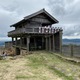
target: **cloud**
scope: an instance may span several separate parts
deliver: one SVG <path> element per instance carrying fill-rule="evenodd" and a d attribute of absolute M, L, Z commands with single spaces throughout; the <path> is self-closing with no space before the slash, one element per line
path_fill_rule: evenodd
<path fill-rule="evenodd" d="M 11 41 L 13 39 L 6 37 L 0 37 L 0 41 Z"/>
<path fill-rule="evenodd" d="M 11 30 L 9 26 L 14 22 L 16 22 L 18 19 L 17 14 L 14 12 L 10 12 L 0 7 L 0 36 L 7 36 L 7 32 L 10 30 Z M 14 15 L 13 16 L 13 14 L 14 14 Z"/>
<path fill-rule="evenodd" d="M 55 26 L 62 26 L 64 30 L 64 34 L 62 35 L 67 36 L 75 36 L 75 33 L 78 37 L 80 34 L 80 1 L 78 0 L 48 0 L 49 4 L 48 2 L 48 5 L 51 10 L 53 14 L 53 16 L 54 16 L 59 20 L 59 24 Z"/>
<path fill-rule="evenodd" d="M 42 2 L 39 0 L 31 0 L 33 1 L 27 0 L 7 0 L 7 3 L 6 0 L 2 0 L 4 1 L 0 0 L 1 3 L 0 4 L 5 10 L 12 12 L 14 11 L 15 12 L 20 16 L 21 16 L 25 17 L 23 16 L 31 13 L 37 10 L 47 7 L 46 4 L 47 4 L 47 0 L 43 0 Z"/>
<path fill-rule="evenodd" d="M 62 27 L 64 29 L 64 33 L 63 36 L 79 36 L 80 34 L 80 10 L 79 6 L 80 8 L 80 1 L 78 0 L 41 0 L 43 1 L 37 0 L 31 0 L 33 1 L 29 0 L 0 0 L 0 37 L 7 37 L 7 32 L 8 32 L 14 29 L 15 28 L 10 28 L 10 24 L 11 25 L 20 20 L 24 18 L 22 17 L 24 17 L 41 9 L 44 8 L 49 12 L 52 13 L 52 14 L 55 18 L 59 20 L 59 24 L 57 25 L 53 25 L 55 26 Z"/>
<path fill-rule="evenodd" d="M 42 2 L 39 0 L 31 0 L 33 1 L 29 0 L 0 0 L 0 38 L 3 37 L 5 37 L 6 40 L 7 34 L 8 32 L 14 29 L 15 28 L 10 28 L 10 24 L 11 25 L 21 20 L 22 19 L 24 19 L 22 18 L 30 14 L 43 8 L 49 9 L 48 8 L 47 4 L 47 0 L 43 0 Z"/>

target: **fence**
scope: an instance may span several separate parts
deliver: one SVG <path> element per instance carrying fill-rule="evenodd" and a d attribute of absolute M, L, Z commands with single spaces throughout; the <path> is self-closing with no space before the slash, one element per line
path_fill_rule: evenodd
<path fill-rule="evenodd" d="M 66 56 L 69 56 L 74 57 L 72 56 L 76 57 L 80 57 L 80 45 L 75 45 L 69 44 L 71 45 L 63 45 L 62 48 L 62 54 Z"/>

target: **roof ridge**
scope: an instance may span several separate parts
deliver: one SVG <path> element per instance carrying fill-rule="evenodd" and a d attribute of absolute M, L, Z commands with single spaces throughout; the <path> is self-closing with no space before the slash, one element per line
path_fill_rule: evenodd
<path fill-rule="evenodd" d="M 15 24 L 20 24 L 18 23 L 23 22 L 31 18 L 35 17 L 35 16 L 40 14 L 43 13 L 47 15 L 52 21 L 56 21 L 54 22 L 56 23 L 60 22 L 56 19 L 50 14 L 45 10 L 45 8 L 42 9 L 34 13 L 24 17 L 23 20 L 20 21 L 12 25 L 11 26 L 11 27 L 17 25 Z"/>
<path fill-rule="evenodd" d="M 24 19 L 25 19 L 32 15 L 36 14 L 40 12 L 44 12 L 45 10 L 45 8 L 44 8 L 40 10 L 38 10 L 38 11 L 33 13 L 29 15 L 24 17 Z"/>

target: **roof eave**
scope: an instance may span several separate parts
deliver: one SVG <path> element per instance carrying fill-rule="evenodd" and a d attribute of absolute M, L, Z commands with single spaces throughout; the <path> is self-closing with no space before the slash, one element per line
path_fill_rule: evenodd
<path fill-rule="evenodd" d="M 51 15 L 43 8 L 42 10 L 41 8 L 41 10 L 34 13 L 28 16 L 24 17 L 25 21 L 26 20 L 35 16 L 39 14 L 44 13 L 52 19 L 55 23 L 59 23 L 60 22 Z"/>
<path fill-rule="evenodd" d="M 19 24 L 25 21 L 25 19 L 22 19 L 22 20 L 16 23 L 11 25 L 10 27 L 15 27 Z"/>
<path fill-rule="evenodd" d="M 52 21 L 54 21 L 53 25 L 54 23 L 58 23 L 60 22 L 51 15 L 43 8 L 44 9 L 42 9 L 39 11 L 32 14 L 28 16 L 24 17 L 24 19 L 10 26 L 11 27 L 15 27 L 19 24 L 20 24 L 26 20 L 31 18 L 39 14 L 44 13 L 52 19 Z"/>

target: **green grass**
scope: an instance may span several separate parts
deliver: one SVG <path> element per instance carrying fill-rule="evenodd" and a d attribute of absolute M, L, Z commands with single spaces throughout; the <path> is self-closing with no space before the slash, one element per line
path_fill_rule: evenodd
<path fill-rule="evenodd" d="M 68 76 L 63 73 L 55 68 L 54 67 L 50 67 L 48 68 L 52 70 L 60 77 L 61 77 L 66 80 L 74 80 L 72 76 Z"/>
<path fill-rule="evenodd" d="M 76 65 L 75 64 L 62 59 L 56 56 L 55 55 L 48 52 L 40 53 L 40 55 L 38 51 L 38 53 L 35 53 L 28 57 L 27 57 L 30 61 L 29 66 L 33 68 L 38 69 L 40 67 L 44 66 L 45 68 L 49 68 L 49 72 L 51 70 L 57 74 L 55 75 L 59 75 L 57 76 L 64 78 L 64 80 L 75 80 L 73 79 L 74 77 L 73 73 L 74 74 L 71 69 L 70 72 L 66 71 L 66 70 L 68 67 L 67 66 L 69 65 L 69 69 L 71 65 L 75 66 L 73 65 L 78 66 Z M 57 69 L 53 67 L 53 69 L 52 66 L 54 66 L 54 65 L 58 67 L 59 68 L 61 69 L 59 70 Z M 68 73 L 71 73 L 71 76 L 68 76 Z M 62 70 L 63 66 L 64 68 L 64 73 Z M 64 66 L 67 65 L 66 67 Z M 67 73 L 67 74 L 66 75 L 66 73 Z"/>
<path fill-rule="evenodd" d="M 38 76 L 27 76 L 21 75 L 17 75 L 16 78 L 18 80 L 27 80 L 29 79 L 34 80 L 32 79 L 38 80 Z M 47 80 L 47 79 L 44 75 L 43 77 L 39 77 L 40 80 Z"/>
<path fill-rule="evenodd" d="M 12 80 L 60 80 L 58 79 L 63 80 L 77 80 L 78 77 L 80 80 L 80 68 L 79 66 L 75 64 L 62 59 L 56 56 L 55 55 L 45 51 L 36 51 L 34 52 L 33 53 L 33 54 L 28 55 L 21 57 L 23 58 L 18 58 L 14 60 L 1 60 L 0 63 L 0 71 L 1 75 L 0 80 L 2 80 L 3 77 L 3 80 L 5 80 L 4 76 L 5 78 L 5 76 L 8 77 L 6 76 L 7 74 L 9 78 L 5 79 L 7 80 L 11 79 Z M 3 75 L 4 73 L 5 75 Z"/>
<path fill-rule="evenodd" d="M 38 68 L 43 66 L 49 68 L 49 70 L 51 70 L 57 74 L 55 75 L 59 75 L 57 76 L 64 78 L 66 80 L 73 80 L 73 77 L 72 76 L 68 76 L 62 72 L 53 67 L 53 68 L 50 66 L 54 66 L 52 65 L 57 64 L 63 62 L 67 62 L 68 64 L 68 62 L 61 59 L 53 54 L 49 53 L 41 54 L 38 55 L 38 53 L 35 53 L 27 57 L 30 61 L 30 64 L 29 62 L 28 66 L 33 68 L 38 69 Z"/>
<path fill-rule="evenodd" d="M 33 68 L 38 68 L 39 67 L 46 66 L 46 62 L 47 63 L 44 57 L 45 56 L 40 55 L 42 56 L 39 56 L 35 54 L 35 55 L 34 57 L 34 53 L 32 57 L 32 55 L 26 58 L 29 59 L 30 63 L 27 65 Z"/>
<path fill-rule="evenodd" d="M 26 76 L 22 75 L 18 75 L 17 74 L 16 79 L 27 79 L 32 77 L 30 76 Z"/>

